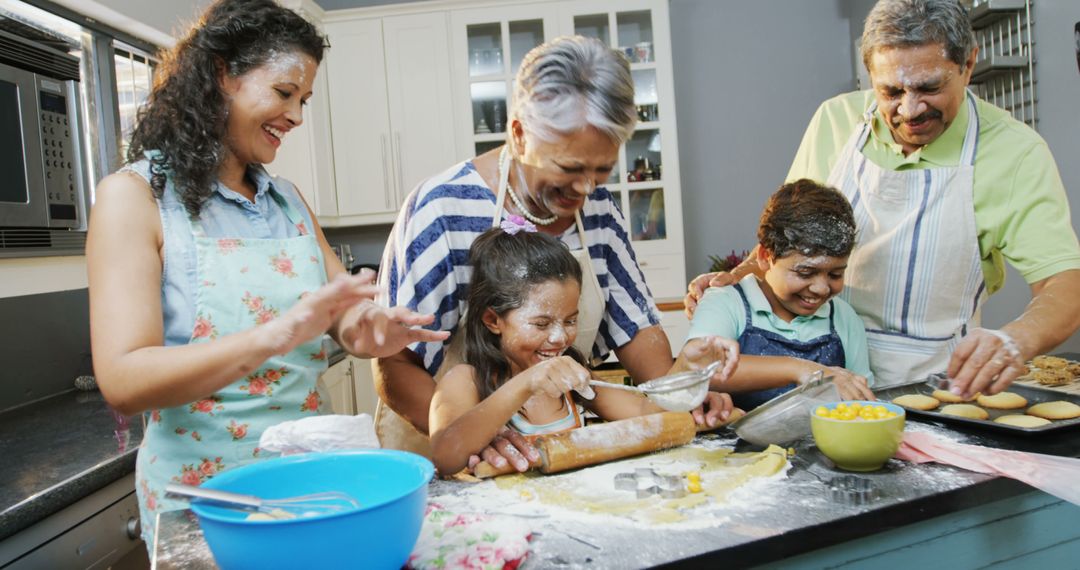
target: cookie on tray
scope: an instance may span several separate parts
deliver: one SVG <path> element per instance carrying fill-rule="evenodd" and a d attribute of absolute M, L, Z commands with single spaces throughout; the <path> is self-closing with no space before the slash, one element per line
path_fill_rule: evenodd
<path fill-rule="evenodd" d="M 1074 378 L 1074 379 L 1080 377 L 1080 362 L 1070 362 L 1066 368 L 1066 371 L 1070 373 Z"/>
<path fill-rule="evenodd" d="M 978 393 L 968 399 L 945 390 L 934 390 L 931 396 L 940 401 L 946 403 L 960 403 L 973 401 L 982 393 Z"/>
<path fill-rule="evenodd" d="M 1039 355 L 1032 359 L 1031 363 L 1034 367 L 1045 370 L 1055 369 L 1063 369 L 1067 367 L 1070 361 L 1060 357 L 1045 355 Z"/>
<path fill-rule="evenodd" d="M 998 417 L 993 422 L 1023 428 L 1032 428 L 1039 427 L 1050 424 L 1050 420 L 1044 418 L 1028 415 L 1012 414 Z"/>
<path fill-rule="evenodd" d="M 1044 418 L 1050 420 L 1065 420 L 1080 417 L 1080 406 L 1068 401 L 1060 400 L 1059 401 L 1043 402 L 1030 407 L 1026 412 L 1029 415 Z"/>
<path fill-rule="evenodd" d="M 970 404 L 951 404 L 943 407 L 939 412 L 943 414 L 961 417 L 970 419 L 985 420 L 989 418 L 988 412 L 984 409 L 978 406 Z"/>
<path fill-rule="evenodd" d="M 977 401 L 978 405 L 985 408 L 1000 409 L 1017 409 L 1027 406 L 1027 399 L 1020 395 L 1012 392 L 1004 392 L 992 395 L 982 395 L 978 396 Z"/>
<path fill-rule="evenodd" d="M 934 410 L 942 403 L 935 398 L 920 394 L 906 394 L 893 399 L 892 403 L 908 408 L 924 411 Z"/>
<path fill-rule="evenodd" d="M 1065 369 L 1041 369 L 1028 374 L 1028 378 L 1036 381 L 1040 384 L 1048 386 L 1060 386 L 1068 384 L 1073 381 L 1073 376 Z"/>

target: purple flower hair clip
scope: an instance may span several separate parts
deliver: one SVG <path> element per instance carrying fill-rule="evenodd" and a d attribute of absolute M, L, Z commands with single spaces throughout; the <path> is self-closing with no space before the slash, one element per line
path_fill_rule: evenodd
<path fill-rule="evenodd" d="M 529 232 L 529 233 L 537 231 L 537 227 L 532 223 L 521 216 L 511 214 L 506 219 L 501 221 L 500 226 L 501 229 L 508 234 L 515 235 L 521 231 Z"/>

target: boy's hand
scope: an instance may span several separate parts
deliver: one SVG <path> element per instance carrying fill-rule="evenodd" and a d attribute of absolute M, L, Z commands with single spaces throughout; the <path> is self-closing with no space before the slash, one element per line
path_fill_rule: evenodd
<path fill-rule="evenodd" d="M 718 336 L 710 336 L 690 340 L 684 346 L 676 361 L 673 371 L 684 370 L 699 370 L 705 368 L 714 362 L 720 361 L 724 364 L 716 371 L 710 379 L 710 386 L 715 386 L 724 382 L 734 373 L 737 367 L 739 355 L 739 346 L 736 341 Z"/>
<path fill-rule="evenodd" d="M 709 391 L 702 405 L 691 411 L 694 420 L 697 425 L 702 426 L 714 427 L 721 423 L 726 422 L 734 409 L 731 398 L 728 394 L 724 393 Z"/>
<path fill-rule="evenodd" d="M 876 400 L 875 396 L 868 386 L 867 379 L 841 367 L 827 367 L 824 372 L 826 376 L 833 376 L 833 382 L 837 387 L 842 399 L 847 400 Z"/>

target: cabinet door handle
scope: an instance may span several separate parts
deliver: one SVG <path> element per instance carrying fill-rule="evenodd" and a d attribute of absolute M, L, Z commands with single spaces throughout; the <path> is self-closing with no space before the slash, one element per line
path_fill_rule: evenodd
<path fill-rule="evenodd" d="M 398 207 L 403 198 L 403 176 L 402 167 L 403 157 L 401 153 L 400 133 L 396 131 L 393 133 L 394 139 L 394 154 L 396 166 L 397 180 L 397 193 L 395 196 L 394 208 Z"/>
<path fill-rule="evenodd" d="M 389 209 L 390 207 L 390 198 L 391 188 L 388 183 L 390 178 L 392 175 L 392 170 L 387 161 L 387 134 L 380 134 L 380 143 L 382 155 L 382 162 L 384 181 L 384 208 Z"/>

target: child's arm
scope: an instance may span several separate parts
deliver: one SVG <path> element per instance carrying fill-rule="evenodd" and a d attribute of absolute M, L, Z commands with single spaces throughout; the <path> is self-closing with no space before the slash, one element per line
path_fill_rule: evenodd
<path fill-rule="evenodd" d="M 510 379 L 484 400 L 480 401 L 473 378 L 475 371 L 471 366 L 461 365 L 451 370 L 437 384 L 430 413 L 430 422 L 433 462 L 440 473 L 444 475 L 456 473 L 466 466 L 471 455 L 477 454 L 492 442 L 502 428 L 533 394 L 540 393 L 560 398 L 568 391 L 576 389 L 588 392 L 588 371 L 569 357 L 559 357 L 538 364 Z"/>
<path fill-rule="evenodd" d="M 786 386 L 792 383 L 800 384 L 810 380 L 814 372 L 821 370 L 827 376 L 832 375 L 843 399 L 876 399 L 868 387 L 866 378 L 841 367 L 829 367 L 807 360 L 791 357 L 742 355 L 737 372 L 725 382 L 713 382 L 710 389 L 732 393 L 748 392 Z"/>

